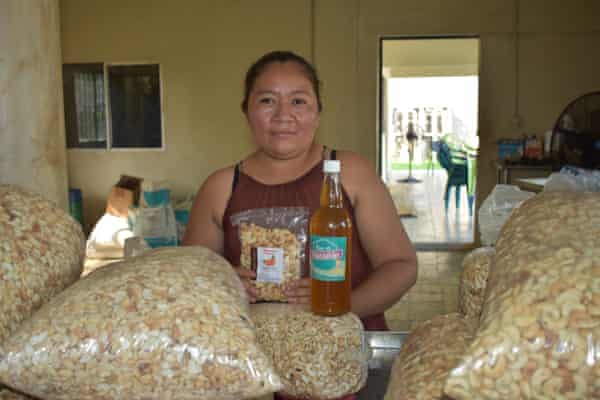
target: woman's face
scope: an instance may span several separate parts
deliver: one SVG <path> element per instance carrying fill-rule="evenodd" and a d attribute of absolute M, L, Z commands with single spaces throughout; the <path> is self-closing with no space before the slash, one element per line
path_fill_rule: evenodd
<path fill-rule="evenodd" d="M 249 96 L 247 118 L 256 143 L 259 148 L 270 156 L 279 159 L 288 159 L 301 154 L 309 149 L 313 141 L 315 132 L 319 125 L 319 114 L 317 98 L 310 81 L 305 74 L 301 66 L 294 62 L 288 62 L 282 63 L 276 62 L 267 66 L 256 80 Z"/>

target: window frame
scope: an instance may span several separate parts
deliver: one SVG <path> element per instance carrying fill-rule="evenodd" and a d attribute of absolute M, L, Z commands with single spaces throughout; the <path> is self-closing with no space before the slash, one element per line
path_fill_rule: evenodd
<path fill-rule="evenodd" d="M 166 151 L 165 118 L 164 107 L 164 90 L 163 71 L 162 64 L 158 62 L 148 61 L 127 61 L 125 62 L 98 62 L 93 64 L 102 64 L 104 92 L 105 124 L 106 124 L 106 147 L 98 147 L 94 148 L 84 147 L 67 147 L 67 151 L 84 152 L 161 152 Z M 161 147 L 118 147 L 116 148 L 112 146 L 113 140 L 112 115 L 109 88 L 109 67 L 114 66 L 140 66 L 143 65 L 158 65 L 159 95 L 160 113 Z M 78 65 L 77 64 L 85 65 L 91 63 L 81 62 L 70 62 L 62 64 Z"/>

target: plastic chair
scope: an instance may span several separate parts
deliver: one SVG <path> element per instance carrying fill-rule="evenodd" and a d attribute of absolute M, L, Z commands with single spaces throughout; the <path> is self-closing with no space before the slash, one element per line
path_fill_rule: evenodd
<path fill-rule="evenodd" d="M 468 194 L 468 163 L 466 153 L 450 145 L 443 139 L 439 144 L 439 150 L 437 153 L 437 158 L 439 163 L 446 171 L 448 176 L 444 196 L 446 212 L 449 206 L 450 192 L 451 188 L 454 187 L 455 193 L 455 200 L 457 210 L 460 206 L 460 189 L 463 185 L 467 189 Z M 472 201 L 469 195 L 469 214 L 472 215 Z"/>

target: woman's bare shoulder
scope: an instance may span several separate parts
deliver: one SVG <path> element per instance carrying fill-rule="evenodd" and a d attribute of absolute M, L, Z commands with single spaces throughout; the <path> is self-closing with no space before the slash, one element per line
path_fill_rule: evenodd
<path fill-rule="evenodd" d="M 217 190 L 226 188 L 229 184 L 230 189 L 232 183 L 234 174 L 235 166 L 230 166 L 223 168 L 219 169 L 213 172 L 207 177 L 202 186 L 212 190 L 213 189 Z"/>
<path fill-rule="evenodd" d="M 364 157 L 354 152 L 348 151 L 337 151 L 337 157 L 341 162 L 341 178 L 342 184 L 348 195 L 355 208 L 361 197 L 380 189 L 381 180 L 371 163 Z"/>
<path fill-rule="evenodd" d="M 183 241 L 183 245 L 202 245 L 210 248 L 222 254 L 223 249 L 222 226 L 222 219 L 231 191 L 234 167 L 228 167 L 218 170 L 210 174 L 203 182 L 194 200 L 191 210 L 190 218 Z"/>
<path fill-rule="evenodd" d="M 371 180 L 376 177 L 376 172 L 373 165 L 364 157 L 352 151 L 340 150 L 336 152 L 337 158 L 341 161 L 342 171 L 342 178 L 352 181 L 361 181 L 365 179 Z"/>
<path fill-rule="evenodd" d="M 215 171 L 207 177 L 201 186 L 196 197 L 196 203 L 201 207 L 206 207 L 210 208 L 214 218 L 221 215 L 224 211 L 232 192 L 232 186 L 234 174 L 234 166 L 230 166 Z"/>

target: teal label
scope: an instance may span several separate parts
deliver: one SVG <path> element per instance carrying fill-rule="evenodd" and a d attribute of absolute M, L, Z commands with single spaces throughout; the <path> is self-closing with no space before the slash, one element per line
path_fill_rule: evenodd
<path fill-rule="evenodd" d="M 329 282 L 339 282 L 345 280 L 347 245 L 347 237 L 335 237 L 312 235 L 310 245 L 310 253 L 311 277 L 317 280 Z"/>

